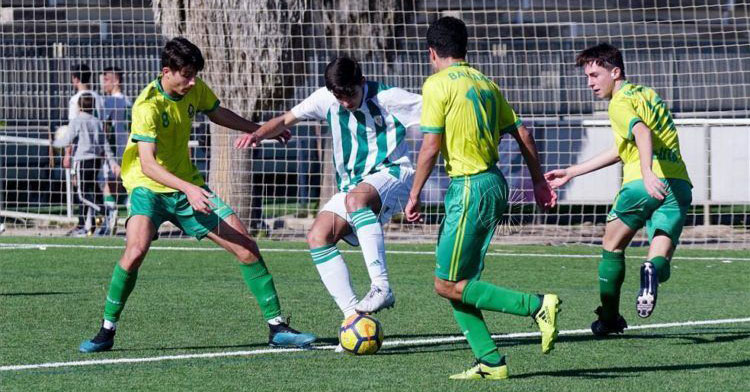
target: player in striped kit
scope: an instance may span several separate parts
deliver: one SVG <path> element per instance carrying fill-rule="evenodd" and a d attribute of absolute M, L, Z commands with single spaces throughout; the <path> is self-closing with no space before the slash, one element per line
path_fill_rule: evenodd
<path fill-rule="evenodd" d="M 364 80 L 360 65 L 352 58 L 340 57 L 328 64 L 325 71 L 326 86 L 317 90 L 306 99 L 286 113 L 269 121 L 257 131 L 237 139 L 235 147 L 244 148 L 257 145 L 261 140 L 273 137 L 302 120 L 326 120 L 332 133 L 334 162 L 338 192 L 323 207 L 317 216 L 307 238 L 312 258 L 324 284 L 346 317 L 355 313 L 372 313 L 394 306 L 395 298 L 389 284 L 382 225 L 395 213 L 402 211 L 407 202 L 414 172 L 409 156 L 410 149 L 405 141 L 406 128 L 418 125 L 421 111 L 421 96 L 376 82 Z M 335 244 L 341 239 L 361 247 L 371 281 L 371 290 L 358 302 L 350 281 L 348 269 Z"/>

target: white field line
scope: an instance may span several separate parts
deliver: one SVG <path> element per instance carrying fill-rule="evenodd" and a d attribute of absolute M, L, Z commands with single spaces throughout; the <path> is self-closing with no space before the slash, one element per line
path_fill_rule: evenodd
<path fill-rule="evenodd" d="M 0 250 L 45 250 L 49 248 L 97 249 L 120 250 L 124 249 L 124 246 L 106 245 L 50 244 L 32 244 L 0 243 Z M 489 251 L 486 256 L 496 256 L 505 257 L 509 256 L 524 257 L 530 257 L 596 259 L 600 257 L 598 254 L 555 254 L 533 253 L 498 252 Z M 707 257 L 685 256 L 675 256 L 673 260 L 721 261 L 750 261 L 750 257 Z M 149 250 L 184 251 L 206 251 L 210 252 L 219 251 L 225 251 L 221 248 L 165 246 L 152 246 Z M 309 249 L 261 248 L 261 252 L 298 253 L 308 253 Z M 419 251 L 389 250 L 387 254 L 420 255 L 434 255 L 434 251 Z M 340 253 L 362 253 L 357 250 L 341 250 Z"/>
<path fill-rule="evenodd" d="M 112 364 L 156 362 L 174 360 L 183 360 L 226 357 L 247 356 L 266 354 L 277 354 L 293 352 L 308 351 L 300 349 L 273 349 L 269 348 L 244 351 L 236 351 L 188 354 L 151 357 L 106 359 L 64 362 L 52 362 L 36 364 L 0 366 L 0 371 L 15 371 L 39 369 L 84 366 L 94 366 Z M 723 319 L 679 322 L 628 326 L 628 330 L 660 329 L 696 326 L 741 323 L 750 322 L 750 317 L 745 318 Z M 414 346 L 430 344 L 438 344 L 465 341 L 465 337 L 460 335 L 438 338 L 385 340 L 383 346 Z M 539 332 L 520 333 L 500 334 L 492 335 L 493 339 L 511 339 L 533 337 L 540 336 Z M 590 329 L 560 330 L 559 335 L 586 335 L 591 333 Z M 333 350 L 335 345 L 326 345 L 324 346 L 315 346 L 315 350 Z"/>

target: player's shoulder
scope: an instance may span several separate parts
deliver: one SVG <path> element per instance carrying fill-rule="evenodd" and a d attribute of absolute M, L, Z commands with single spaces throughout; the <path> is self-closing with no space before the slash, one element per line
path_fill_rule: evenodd
<path fill-rule="evenodd" d="M 324 86 L 317 89 L 305 99 L 314 102 L 316 107 L 327 107 L 338 103 L 333 93 L 328 90 L 327 87 Z"/>
<path fill-rule="evenodd" d="M 133 117 L 140 115 L 145 115 L 151 112 L 158 112 L 160 103 L 162 101 L 160 92 L 153 82 L 146 87 L 145 87 L 133 103 L 132 108 Z"/>
<path fill-rule="evenodd" d="M 614 97 L 621 101 L 630 101 L 632 102 L 646 100 L 651 100 L 658 95 L 654 89 L 648 86 L 635 84 L 634 83 L 626 82 L 621 88 L 621 92 Z"/>
<path fill-rule="evenodd" d="M 387 104 L 391 103 L 395 104 L 399 103 L 403 100 L 418 94 L 412 93 L 402 88 L 391 86 L 382 82 L 368 81 L 368 95 L 371 97 L 376 97 L 379 101 Z"/>
<path fill-rule="evenodd" d="M 196 80 L 194 88 L 190 91 L 194 90 L 201 91 L 208 89 L 210 90 L 210 88 L 208 84 L 202 79 L 199 77 L 195 77 Z"/>

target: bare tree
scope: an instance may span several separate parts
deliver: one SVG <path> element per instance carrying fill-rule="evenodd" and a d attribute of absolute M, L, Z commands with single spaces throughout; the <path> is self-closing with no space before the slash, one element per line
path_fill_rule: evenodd
<path fill-rule="evenodd" d="M 165 37 L 184 36 L 201 48 L 206 61 L 206 67 L 201 76 L 216 93 L 223 105 L 248 118 L 252 118 L 267 102 L 283 84 L 283 53 L 289 49 L 291 24 L 297 23 L 302 14 L 304 0 L 153 0 L 153 6 L 156 21 Z M 246 220 L 249 215 L 251 174 L 249 151 L 232 149 L 232 142 L 238 133 L 211 123 L 211 154 L 209 176 L 211 187 L 236 209 L 240 217 Z"/>

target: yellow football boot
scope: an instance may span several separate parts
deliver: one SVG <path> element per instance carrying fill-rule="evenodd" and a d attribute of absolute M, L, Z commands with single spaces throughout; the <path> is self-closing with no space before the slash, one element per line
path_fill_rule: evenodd
<path fill-rule="evenodd" d="M 561 303 L 557 295 L 553 294 L 544 295 L 541 307 L 535 316 L 534 319 L 540 329 L 542 340 L 542 352 L 545 354 L 549 353 L 554 347 L 555 342 L 558 336 L 558 329 L 557 314 L 560 310 L 559 306 Z"/>
<path fill-rule="evenodd" d="M 509 375 L 507 365 L 504 364 L 496 366 L 489 366 L 482 363 L 477 363 L 475 366 L 461 373 L 450 376 L 450 379 L 456 379 L 463 380 L 476 379 L 499 380 L 509 378 Z"/>

